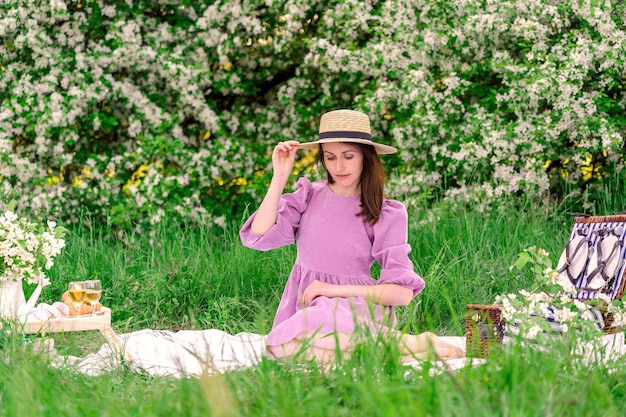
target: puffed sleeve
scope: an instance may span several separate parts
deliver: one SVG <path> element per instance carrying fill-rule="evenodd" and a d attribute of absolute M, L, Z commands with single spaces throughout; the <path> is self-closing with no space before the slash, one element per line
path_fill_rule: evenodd
<path fill-rule="evenodd" d="M 408 256 L 411 251 L 411 247 L 408 243 L 408 217 L 406 209 L 400 202 L 393 200 L 384 200 L 379 220 L 372 228 L 374 234 L 372 249 L 372 254 L 374 258 L 382 267 L 377 284 L 398 284 L 413 290 L 413 297 L 423 290 L 425 284 L 422 278 L 414 272 L 414 266 Z"/>
<path fill-rule="evenodd" d="M 256 212 L 245 222 L 240 231 L 240 237 L 243 245 L 256 250 L 266 251 L 286 245 L 291 244 L 295 242 L 295 236 L 299 225 L 302 213 L 306 210 L 312 189 L 312 184 L 307 178 L 300 178 L 297 183 L 297 188 L 295 192 L 284 194 L 280 199 L 276 223 L 263 235 L 256 234 L 251 230 L 251 226 L 256 214 Z"/>

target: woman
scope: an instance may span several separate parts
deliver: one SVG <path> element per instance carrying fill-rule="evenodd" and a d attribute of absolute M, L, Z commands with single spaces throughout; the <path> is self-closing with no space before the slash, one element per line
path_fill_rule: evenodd
<path fill-rule="evenodd" d="M 387 334 L 398 339 L 403 360 L 409 361 L 435 353 L 441 360 L 464 356 L 462 350 L 439 340 L 434 334 L 406 335 L 393 329 L 394 322 L 393 305 L 407 305 L 424 287 L 424 281 L 415 273 L 408 255 L 411 249 L 407 242 L 407 212 L 401 203 L 383 198 L 384 168 L 378 155 L 397 152 L 394 147 L 372 142 L 369 118 L 363 113 L 351 110 L 338 110 L 323 114 L 320 123 L 320 140 L 304 144 L 293 141 L 279 142 L 272 154 L 273 176 L 266 194 L 259 208 L 243 225 L 240 234 L 243 244 L 256 250 L 267 250 L 296 242 L 298 254 L 277 311 L 273 327 L 266 340 L 269 352 L 276 357 L 292 356 L 304 350 L 306 357 L 326 363 L 333 360 L 338 349 L 347 354 L 364 333 Z M 295 192 L 283 195 L 284 188 L 291 174 L 297 149 L 318 149 L 320 162 L 327 172 L 327 180 L 314 182 L 300 178 Z M 371 266 L 376 260 L 382 267 L 379 280 L 370 277 Z"/>

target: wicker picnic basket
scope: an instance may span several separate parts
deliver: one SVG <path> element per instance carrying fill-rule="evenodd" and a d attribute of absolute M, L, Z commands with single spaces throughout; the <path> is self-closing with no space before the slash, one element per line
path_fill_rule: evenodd
<path fill-rule="evenodd" d="M 484 357 L 502 344 L 506 323 L 502 315 L 502 305 L 467 304 L 466 309 L 466 351 L 468 357 Z M 590 232 L 601 230 L 602 228 L 622 226 L 626 228 L 626 213 L 612 216 L 598 216 L 576 217 L 570 239 L 574 236 L 578 228 L 587 226 Z M 623 261 L 626 257 L 626 244 L 623 244 L 626 238 L 626 229 L 620 239 L 622 243 L 619 256 L 622 261 L 618 268 L 612 281 L 603 291 L 612 299 L 622 299 L 626 286 L 626 262 Z M 574 298 L 584 302 L 594 298 L 597 292 L 583 287 L 588 271 L 585 271 L 575 284 L 579 290 Z M 610 313 L 601 310 L 604 321 L 603 331 L 607 334 L 612 334 L 616 332 L 616 328 L 612 325 L 614 318 Z M 593 237 L 590 242 L 591 247 L 595 248 L 599 239 Z"/>
<path fill-rule="evenodd" d="M 501 317 L 501 305 L 494 305 L 467 304 L 466 309 L 466 355 L 469 357 L 485 357 L 492 351 L 502 344 L 505 322 Z"/>

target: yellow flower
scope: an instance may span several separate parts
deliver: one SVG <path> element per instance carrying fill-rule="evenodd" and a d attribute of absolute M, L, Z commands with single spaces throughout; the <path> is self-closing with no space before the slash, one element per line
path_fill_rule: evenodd
<path fill-rule="evenodd" d="M 303 171 L 306 172 L 311 172 L 315 166 L 316 158 L 316 153 L 312 152 L 307 153 L 294 164 L 294 171 L 296 175 Z"/>
<path fill-rule="evenodd" d="M 145 164 L 143 164 L 131 175 L 131 179 L 135 180 L 141 178 L 143 178 L 149 170 L 149 166 Z"/>
<path fill-rule="evenodd" d="M 549 168 L 551 166 L 552 162 L 552 160 L 548 159 L 545 163 L 543 167 L 544 170 Z"/>
<path fill-rule="evenodd" d="M 593 178 L 602 179 L 602 174 L 598 170 L 594 163 L 592 155 L 588 154 L 586 156 L 583 164 L 581 164 L 581 168 L 582 177 L 585 182 L 589 181 Z"/>
<path fill-rule="evenodd" d="M 199 135 L 199 141 L 204 142 L 208 140 L 211 136 L 211 132 L 209 131 L 205 131 L 205 132 Z"/>
<path fill-rule="evenodd" d="M 141 178 L 145 177 L 150 168 L 147 164 L 142 164 L 131 174 L 131 178 L 127 182 L 122 188 L 123 191 L 128 194 L 130 193 L 129 188 L 133 185 L 137 187 L 141 184 Z"/>

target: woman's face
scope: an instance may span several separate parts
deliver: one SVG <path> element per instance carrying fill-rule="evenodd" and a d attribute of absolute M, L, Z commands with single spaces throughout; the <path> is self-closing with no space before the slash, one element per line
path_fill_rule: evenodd
<path fill-rule="evenodd" d="M 360 194 L 360 185 L 361 175 L 363 168 L 363 153 L 357 145 L 348 143 L 327 143 L 322 145 L 324 164 L 333 181 L 332 188 L 335 193 L 346 196 L 355 195 Z"/>

